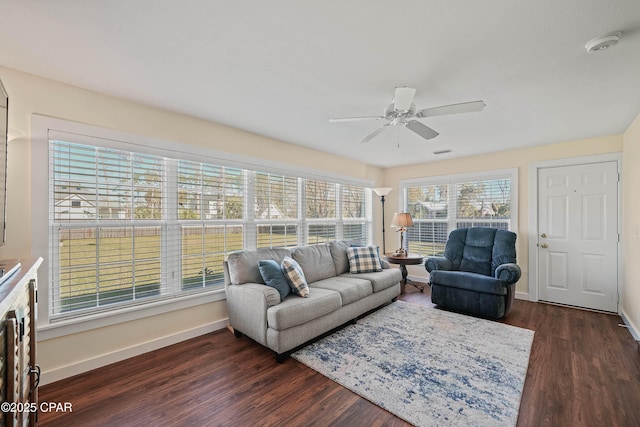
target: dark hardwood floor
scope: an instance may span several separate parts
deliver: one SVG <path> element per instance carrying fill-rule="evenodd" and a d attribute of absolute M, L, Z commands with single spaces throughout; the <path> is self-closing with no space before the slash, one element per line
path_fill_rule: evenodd
<path fill-rule="evenodd" d="M 273 353 L 247 338 L 237 339 L 226 329 L 41 387 L 39 401 L 72 403 L 73 413 L 54 412 L 40 413 L 39 426 L 112 426 L 116 425 L 175 426 L 405 426 L 405 422 L 292 359 L 277 365 Z M 504 323 L 535 330 L 535 334 L 517 426 L 640 426 L 640 354 L 636 343 L 627 329 L 617 326 L 622 320 L 617 316 L 518 300 Z M 410 286 L 400 300 L 432 307 L 428 286 L 423 295 Z"/>

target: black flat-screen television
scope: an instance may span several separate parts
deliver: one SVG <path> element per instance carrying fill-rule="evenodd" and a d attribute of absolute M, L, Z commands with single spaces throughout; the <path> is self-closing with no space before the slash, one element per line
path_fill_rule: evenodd
<path fill-rule="evenodd" d="M 7 157 L 8 135 L 8 95 L 1 81 L 0 82 L 0 247 L 6 243 L 6 193 L 7 171 Z"/>

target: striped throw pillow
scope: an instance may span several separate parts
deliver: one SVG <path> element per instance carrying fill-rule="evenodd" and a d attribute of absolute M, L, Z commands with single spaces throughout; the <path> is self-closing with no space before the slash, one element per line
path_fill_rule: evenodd
<path fill-rule="evenodd" d="M 380 261 L 378 253 L 378 246 L 366 246 L 364 247 L 353 247 L 347 248 L 347 253 L 350 269 L 351 274 L 374 272 L 382 271 L 382 267 Z"/>
<path fill-rule="evenodd" d="M 291 288 L 296 294 L 302 297 L 309 297 L 309 288 L 302 269 L 298 263 L 293 258 L 286 256 L 281 263 L 281 267 L 285 277 Z"/>

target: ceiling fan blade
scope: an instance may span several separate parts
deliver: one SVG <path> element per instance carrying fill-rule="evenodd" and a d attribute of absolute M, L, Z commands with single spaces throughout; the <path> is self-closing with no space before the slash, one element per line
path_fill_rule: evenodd
<path fill-rule="evenodd" d="M 482 100 L 475 101 L 455 104 L 454 104 L 424 109 L 417 112 L 415 116 L 419 118 L 461 113 L 474 112 L 483 110 L 486 105 Z"/>
<path fill-rule="evenodd" d="M 408 128 L 425 139 L 430 139 L 434 138 L 439 135 L 439 133 L 427 126 L 420 122 L 415 120 L 411 120 L 406 123 L 406 127 Z"/>
<path fill-rule="evenodd" d="M 414 97 L 416 92 L 416 88 L 400 87 L 395 88 L 394 103 L 394 109 L 397 111 L 409 111 L 413 102 Z"/>
<path fill-rule="evenodd" d="M 390 122 L 376 129 L 364 137 L 360 142 L 361 143 L 366 143 L 373 139 L 374 138 L 379 134 L 386 128 L 390 126 Z"/>
<path fill-rule="evenodd" d="M 337 118 L 333 118 L 329 119 L 329 122 L 333 123 L 340 122 L 347 122 L 365 120 L 374 120 L 372 119 L 378 120 L 386 118 L 382 116 L 363 116 L 361 117 L 351 117 Z"/>

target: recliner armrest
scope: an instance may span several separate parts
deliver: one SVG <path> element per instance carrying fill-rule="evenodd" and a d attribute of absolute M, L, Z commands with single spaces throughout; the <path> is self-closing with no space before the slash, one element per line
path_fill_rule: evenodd
<path fill-rule="evenodd" d="M 503 264 L 497 267 L 495 271 L 495 277 L 508 283 L 516 283 L 521 276 L 521 269 L 517 264 L 513 263 L 506 263 L 508 264 Z"/>
<path fill-rule="evenodd" d="M 444 257 L 437 257 L 428 257 L 425 262 L 425 267 L 428 272 L 439 270 L 451 270 L 452 266 L 452 262 L 448 259 Z"/>

